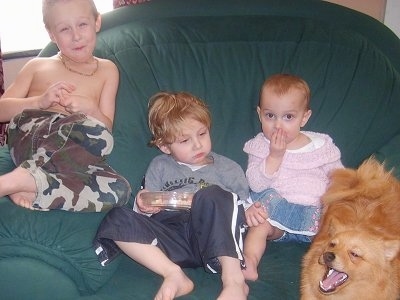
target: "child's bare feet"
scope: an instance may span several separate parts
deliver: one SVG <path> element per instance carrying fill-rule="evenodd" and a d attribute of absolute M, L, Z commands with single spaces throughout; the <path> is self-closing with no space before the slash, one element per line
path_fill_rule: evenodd
<path fill-rule="evenodd" d="M 258 271 L 257 269 L 258 263 L 256 259 L 256 258 L 249 257 L 245 255 L 244 256 L 246 264 L 246 268 L 241 270 L 246 280 L 255 281 L 258 279 Z"/>
<path fill-rule="evenodd" d="M 237 281 L 233 280 L 233 281 L 224 282 L 223 284 L 223 288 L 220 294 L 217 299 L 218 300 L 246 300 L 249 292 L 249 288 L 247 284 L 246 284 L 244 280 L 241 280 Z"/>
<path fill-rule="evenodd" d="M 189 279 L 183 271 L 179 267 L 172 272 L 171 272 L 164 277 L 164 280 L 154 299 L 157 300 L 171 300 L 177 297 L 185 295 L 189 293 L 193 290 L 194 286 L 193 282 Z"/>
<path fill-rule="evenodd" d="M 36 196 L 36 194 L 35 193 L 25 192 L 16 192 L 18 193 L 10 194 L 9 196 L 10 198 L 16 205 L 21 206 L 25 208 L 31 209 L 33 210 L 34 208 L 32 206 L 34 200 Z"/>
<path fill-rule="evenodd" d="M 0 176 L 0 196 L 4 196 L 8 195 L 13 202 L 17 205 L 26 208 L 33 209 L 32 204 L 36 197 L 36 190 L 37 192 L 36 184 L 34 179 L 27 169 L 23 168 L 19 166 L 10 172 Z"/>

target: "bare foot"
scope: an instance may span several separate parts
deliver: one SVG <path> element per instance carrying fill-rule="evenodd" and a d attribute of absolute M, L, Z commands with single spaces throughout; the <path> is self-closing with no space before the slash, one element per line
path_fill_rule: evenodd
<path fill-rule="evenodd" d="M 177 270 L 166 275 L 163 282 L 154 299 L 157 300 L 171 300 L 177 297 L 185 295 L 189 293 L 193 290 L 194 286 L 193 282 L 192 282 L 180 268 L 177 268 Z"/>
<path fill-rule="evenodd" d="M 221 294 L 218 296 L 217 300 L 246 300 L 249 292 L 249 288 L 247 284 L 243 281 L 239 282 L 233 281 L 232 282 L 224 284 L 223 287 Z"/>
<path fill-rule="evenodd" d="M 32 206 L 33 202 L 36 197 L 36 195 L 35 193 L 25 192 L 16 192 L 18 193 L 10 194 L 9 196 L 12 201 L 17 205 L 26 208 L 31 209 L 33 210 L 34 208 Z"/>
<path fill-rule="evenodd" d="M 245 255 L 244 256 L 246 264 L 246 268 L 241 270 L 246 280 L 255 281 L 258 279 L 258 273 L 257 266 L 258 264 L 255 258 L 251 259 L 251 258 Z"/>

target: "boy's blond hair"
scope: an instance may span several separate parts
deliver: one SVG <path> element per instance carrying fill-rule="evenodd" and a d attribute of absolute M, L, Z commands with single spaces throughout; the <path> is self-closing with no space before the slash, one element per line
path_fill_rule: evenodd
<path fill-rule="evenodd" d="M 71 1 L 73 0 L 42 0 L 42 11 L 43 21 L 44 23 L 46 28 L 49 29 L 48 16 L 49 11 L 51 7 L 57 3 L 62 2 L 66 2 Z M 97 20 L 99 13 L 93 0 L 87 0 L 91 7 L 94 18 Z"/>
<path fill-rule="evenodd" d="M 305 105 L 306 110 L 310 110 L 310 104 L 311 92 L 309 86 L 306 81 L 299 77 L 295 75 L 289 74 L 276 74 L 267 78 L 264 82 L 261 88 L 260 93 L 260 100 L 263 90 L 267 88 L 276 94 L 280 96 L 286 94 L 289 90 L 293 89 L 297 89 L 304 95 Z"/>
<path fill-rule="evenodd" d="M 197 97 L 186 92 L 168 93 L 170 92 L 159 92 L 149 99 L 149 104 L 148 123 L 152 136 L 149 144 L 156 147 L 173 143 L 182 131 L 181 125 L 184 120 L 188 118 L 192 118 L 205 125 L 209 130 L 211 125 L 211 117 L 210 112 L 205 103 Z"/>

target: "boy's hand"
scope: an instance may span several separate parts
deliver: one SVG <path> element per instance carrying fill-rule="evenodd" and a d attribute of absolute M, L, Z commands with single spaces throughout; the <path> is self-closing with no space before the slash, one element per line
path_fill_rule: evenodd
<path fill-rule="evenodd" d="M 71 93 L 64 92 L 62 97 L 60 99 L 59 104 L 64 107 L 65 111 L 71 114 L 78 113 L 82 113 L 88 116 L 91 116 L 104 123 L 107 128 L 112 129 L 112 123 L 111 119 L 104 114 L 100 107 L 99 103 L 93 99 L 92 99 L 85 95 L 78 94 L 74 92 L 69 92 Z"/>
<path fill-rule="evenodd" d="M 161 210 L 160 208 L 146 205 L 143 203 L 143 199 L 141 198 L 141 194 L 145 192 L 148 192 L 148 190 L 144 189 L 139 191 L 136 197 L 136 204 L 139 210 L 143 213 L 150 214 L 154 214 L 160 212 Z"/>
<path fill-rule="evenodd" d="M 99 110 L 97 103 L 90 99 L 86 96 L 71 93 L 61 98 L 59 104 L 63 106 L 67 112 L 71 113 L 83 113 L 87 115 L 91 115 L 92 116 L 96 114 L 93 112 Z"/>
<path fill-rule="evenodd" d="M 265 208 L 261 203 L 257 201 L 250 207 L 245 211 L 247 225 L 250 227 L 254 227 L 264 223 L 267 219 L 268 218 L 268 214 Z"/>
<path fill-rule="evenodd" d="M 57 104 L 63 105 L 60 103 L 65 100 L 69 95 L 71 93 L 75 90 L 75 86 L 74 85 L 67 82 L 61 81 L 50 86 L 42 96 L 41 101 L 39 105 L 40 109 L 44 109 L 44 110 Z"/>

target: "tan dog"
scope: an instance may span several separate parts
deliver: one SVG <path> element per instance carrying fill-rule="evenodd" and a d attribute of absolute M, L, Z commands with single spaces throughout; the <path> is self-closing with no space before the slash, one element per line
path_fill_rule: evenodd
<path fill-rule="evenodd" d="M 331 184 L 322 199 L 324 208 L 319 232 L 316 236 L 303 260 L 301 279 L 301 300 L 321 299 L 330 300 L 383 299 L 387 300 L 399 298 L 400 294 L 400 183 L 391 173 L 386 171 L 382 165 L 373 159 L 368 159 L 357 170 L 347 169 L 336 170 L 331 176 Z"/>

